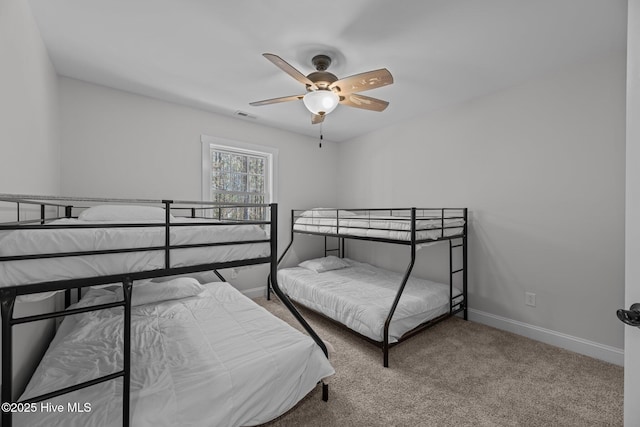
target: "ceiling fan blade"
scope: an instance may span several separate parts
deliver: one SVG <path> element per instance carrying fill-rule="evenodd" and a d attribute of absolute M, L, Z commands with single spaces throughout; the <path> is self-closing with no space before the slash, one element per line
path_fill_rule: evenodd
<path fill-rule="evenodd" d="M 306 86 L 306 87 L 317 88 L 315 84 L 303 74 L 295 68 L 278 56 L 273 54 L 268 53 L 264 53 L 263 56 L 270 61 L 275 65 L 298 81 Z"/>
<path fill-rule="evenodd" d="M 318 124 L 324 121 L 325 114 L 322 115 L 312 115 L 312 124 Z"/>
<path fill-rule="evenodd" d="M 341 79 L 332 83 L 328 88 L 335 91 L 340 95 L 364 91 L 388 85 L 393 83 L 393 78 L 390 72 L 385 68 L 358 74 Z"/>
<path fill-rule="evenodd" d="M 301 100 L 304 96 L 305 95 L 297 95 L 293 96 L 289 96 L 270 99 L 263 100 L 249 103 L 252 106 L 259 106 L 277 103 L 297 100 Z"/>
<path fill-rule="evenodd" d="M 389 102 L 375 98 L 369 97 L 363 95 L 357 94 L 348 94 L 344 96 L 340 96 L 339 104 L 346 105 L 352 107 L 381 112 L 386 109 L 389 104 Z"/>

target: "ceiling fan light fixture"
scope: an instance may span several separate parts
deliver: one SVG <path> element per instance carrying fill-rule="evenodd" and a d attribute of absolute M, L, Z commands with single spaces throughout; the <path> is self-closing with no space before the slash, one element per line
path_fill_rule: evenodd
<path fill-rule="evenodd" d="M 316 115 L 325 115 L 330 113 L 338 106 L 339 98 L 337 94 L 330 90 L 319 89 L 319 90 L 306 93 L 303 98 L 303 103 L 310 112 Z"/>

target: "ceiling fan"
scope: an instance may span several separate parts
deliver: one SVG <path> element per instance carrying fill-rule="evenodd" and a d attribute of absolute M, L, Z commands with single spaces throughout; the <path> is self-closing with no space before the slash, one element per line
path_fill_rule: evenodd
<path fill-rule="evenodd" d="M 374 111 L 382 111 L 390 104 L 386 101 L 362 95 L 358 92 L 369 90 L 388 85 L 393 83 L 393 78 L 390 72 L 385 68 L 362 73 L 339 79 L 327 70 L 332 61 L 328 55 L 317 55 L 312 58 L 312 63 L 316 70 L 306 76 L 278 56 L 270 53 L 263 53 L 264 57 L 305 86 L 307 94 L 288 96 L 253 102 L 249 105 L 259 106 L 302 99 L 306 107 L 312 114 L 312 124 L 317 124 L 323 122 L 325 115 L 334 110 L 338 104 Z"/>

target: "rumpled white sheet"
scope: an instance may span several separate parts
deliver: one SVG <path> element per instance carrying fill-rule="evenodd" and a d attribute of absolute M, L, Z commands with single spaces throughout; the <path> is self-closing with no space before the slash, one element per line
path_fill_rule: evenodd
<path fill-rule="evenodd" d="M 266 422 L 286 412 L 314 388 L 321 379 L 332 375 L 334 370 L 321 350 L 310 337 L 304 335 L 269 313 L 226 283 L 206 284 L 206 291 L 195 297 L 132 308 L 131 408 L 132 426 L 229 426 L 254 425 Z M 122 309 L 110 309 L 66 318 L 60 330 L 66 334 L 55 338 L 27 387 L 23 399 L 119 370 L 122 365 Z M 121 426 L 122 380 L 118 379 L 52 399 L 51 403 L 64 405 L 64 413 L 48 413 L 16 414 L 14 426 L 57 426 Z M 103 289 L 92 289 L 81 301 L 81 306 L 113 301 L 113 293 Z M 91 413 L 68 413 L 68 402 L 91 403 Z"/>

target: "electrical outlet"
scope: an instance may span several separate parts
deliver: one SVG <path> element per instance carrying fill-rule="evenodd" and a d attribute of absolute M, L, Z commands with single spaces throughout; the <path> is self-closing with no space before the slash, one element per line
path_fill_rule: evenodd
<path fill-rule="evenodd" d="M 529 306 L 535 307 L 536 305 L 536 295 L 535 293 L 525 292 L 525 304 Z"/>

